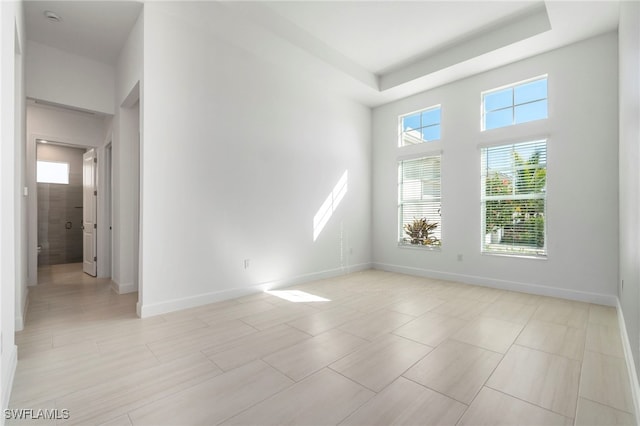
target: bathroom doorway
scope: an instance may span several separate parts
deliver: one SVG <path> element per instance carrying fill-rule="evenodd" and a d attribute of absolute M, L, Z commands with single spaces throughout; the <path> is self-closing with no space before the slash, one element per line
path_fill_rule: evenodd
<path fill-rule="evenodd" d="M 88 149 L 84 147 L 73 146 L 40 139 L 36 140 L 37 215 L 38 269 L 46 275 L 48 271 L 64 265 L 66 269 L 73 270 L 74 264 L 82 271 L 83 255 L 83 157 Z"/>

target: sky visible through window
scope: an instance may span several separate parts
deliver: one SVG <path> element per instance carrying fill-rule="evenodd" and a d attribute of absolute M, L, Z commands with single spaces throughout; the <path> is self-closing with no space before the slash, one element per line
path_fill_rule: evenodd
<path fill-rule="evenodd" d="M 484 130 L 488 130 L 541 119 L 548 118 L 547 95 L 547 77 L 533 81 L 491 92 L 483 95 L 484 126 Z"/>

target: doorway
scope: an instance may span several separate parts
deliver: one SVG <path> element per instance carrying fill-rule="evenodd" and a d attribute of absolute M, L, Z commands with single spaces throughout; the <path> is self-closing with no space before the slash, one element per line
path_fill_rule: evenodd
<path fill-rule="evenodd" d="M 40 139 L 36 141 L 37 238 L 37 263 L 39 275 L 44 278 L 51 275 L 52 271 L 62 268 L 71 272 L 77 269 L 82 270 L 95 277 L 95 238 L 87 239 L 85 230 L 91 226 L 90 234 L 95 237 L 94 222 L 87 222 L 87 213 L 95 218 L 95 188 L 90 188 L 91 196 L 88 200 L 86 196 L 87 181 L 85 159 L 87 152 L 92 153 L 87 147 L 81 147 Z M 95 186 L 95 170 L 91 156 L 90 184 Z M 87 267 L 86 262 L 88 254 L 91 266 Z"/>

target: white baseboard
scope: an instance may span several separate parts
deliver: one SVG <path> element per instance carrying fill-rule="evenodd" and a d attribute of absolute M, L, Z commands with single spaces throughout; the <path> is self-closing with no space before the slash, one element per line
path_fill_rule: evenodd
<path fill-rule="evenodd" d="M 271 281 L 249 287 L 224 290 L 208 293 L 152 304 L 144 304 L 137 307 L 139 317 L 144 318 L 203 305 L 214 303 L 268 290 L 278 288 L 294 285 L 306 282 L 328 278 L 368 269 L 373 266 L 369 263 L 364 263 L 346 267 L 305 274 L 294 277 Z"/>
<path fill-rule="evenodd" d="M 13 344 L 11 348 L 4 348 L 5 353 L 10 352 L 5 355 L 9 357 L 9 361 L 7 365 L 7 371 L 2 371 L 2 381 L 1 385 L 2 387 L 1 391 L 2 399 L 2 410 L 8 408 L 16 370 L 17 366 L 17 346 Z M 0 417 L 2 417 L 2 422 L 4 425 L 4 415 Z"/>
<path fill-rule="evenodd" d="M 430 278 L 453 281 L 469 284 L 500 289 L 554 297 L 609 306 L 616 306 L 617 302 L 617 297 L 612 295 L 584 292 L 573 290 L 534 284 L 517 282 L 484 277 L 460 274 L 396 265 L 375 262 L 372 266 L 376 269 Z"/>
<path fill-rule="evenodd" d="M 126 283 L 124 284 L 118 283 L 112 280 L 111 283 L 111 289 L 118 294 L 123 294 L 132 293 L 137 291 L 137 289 L 134 283 Z"/>
<path fill-rule="evenodd" d="M 632 351 L 626 328 L 626 324 L 624 319 L 624 315 L 622 309 L 619 299 L 617 299 L 617 307 L 618 319 L 621 341 L 622 341 L 629 380 L 631 391 L 631 395 L 633 400 L 634 416 L 636 420 L 636 424 L 640 424 L 640 384 L 638 378 Z"/>

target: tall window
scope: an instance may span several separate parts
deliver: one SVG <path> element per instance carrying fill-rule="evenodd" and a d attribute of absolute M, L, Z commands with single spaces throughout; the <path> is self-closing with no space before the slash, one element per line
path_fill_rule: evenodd
<path fill-rule="evenodd" d="M 483 117 L 483 130 L 487 130 L 542 119 L 548 118 L 547 99 L 547 77 L 545 77 L 499 89 L 486 92 L 482 94 Z"/>
<path fill-rule="evenodd" d="M 36 179 L 38 183 L 44 183 L 67 184 L 69 183 L 69 163 L 59 162 L 37 161 Z"/>
<path fill-rule="evenodd" d="M 546 140 L 539 140 L 530 142 L 482 148 L 482 226 L 483 230 L 482 245 L 482 252 L 545 257 L 546 253 L 546 167 L 547 160 Z"/>
<path fill-rule="evenodd" d="M 400 122 L 401 132 L 399 142 L 399 146 L 404 146 L 413 145 L 426 142 L 440 140 L 440 134 L 441 106 L 436 106 L 414 113 L 400 117 Z"/>
<path fill-rule="evenodd" d="M 427 246 L 441 246 L 441 218 L 440 214 L 441 202 L 441 155 L 433 155 L 409 160 L 400 161 L 398 167 L 398 187 L 399 201 L 398 205 L 399 227 L 399 244 L 404 245 Z"/>

